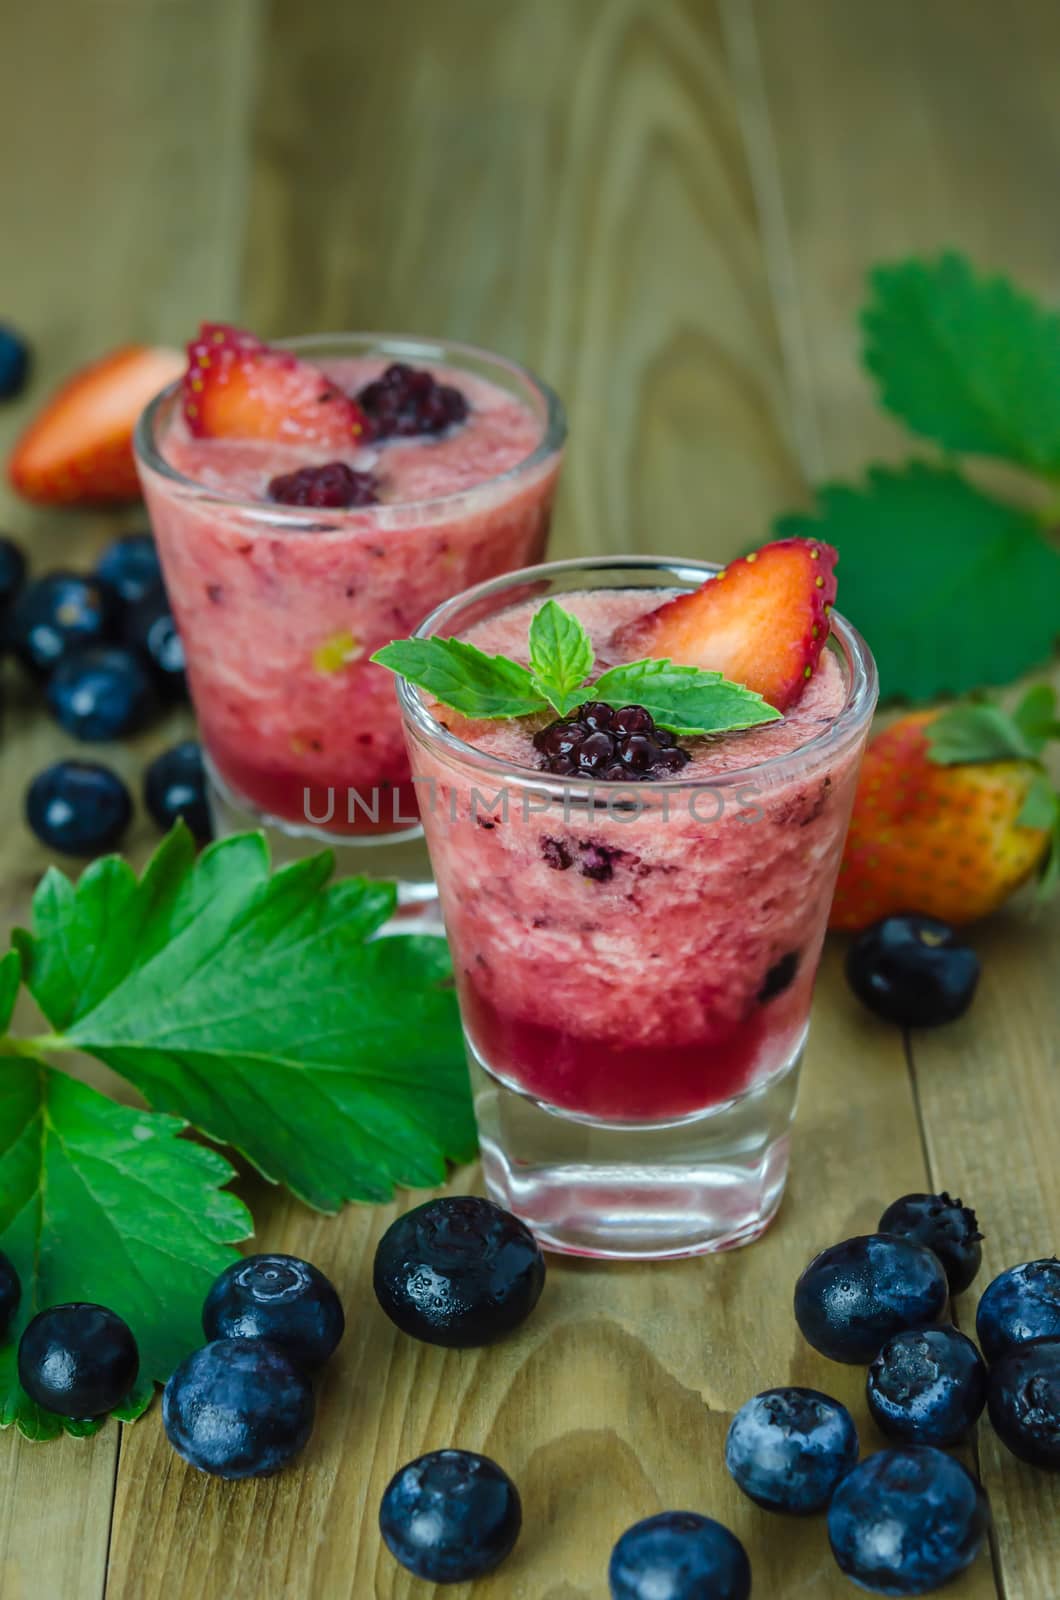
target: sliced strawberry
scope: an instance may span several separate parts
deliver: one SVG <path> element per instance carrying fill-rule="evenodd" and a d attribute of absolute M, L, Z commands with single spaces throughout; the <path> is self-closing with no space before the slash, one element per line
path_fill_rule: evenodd
<path fill-rule="evenodd" d="M 269 439 L 340 449 L 367 434 L 362 410 L 317 368 L 287 352 L 271 348 L 252 335 L 228 325 L 204 323 L 197 338 L 188 347 L 188 365 L 183 384 L 183 412 L 191 432 L 197 436 Z"/>
<path fill-rule="evenodd" d="M 816 541 L 792 538 L 776 541 L 732 563 L 698 589 L 678 597 L 616 631 L 611 648 L 625 660 L 668 657 L 679 664 L 714 671 L 761 694 L 770 705 L 783 712 L 795 702 L 816 667 L 829 632 L 829 616 L 837 590 L 834 568 L 839 555 L 833 547 Z"/>
<path fill-rule="evenodd" d="M 180 375 L 183 363 L 179 351 L 130 344 L 77 371 L 49 400 L 17 441 L 7 468 L 12 486 L 24 497 L 44 504 L 95 504 L 137 499 L 140 491 L 132 451 L 132 434 L 141 411 L 157 392 Z"/>

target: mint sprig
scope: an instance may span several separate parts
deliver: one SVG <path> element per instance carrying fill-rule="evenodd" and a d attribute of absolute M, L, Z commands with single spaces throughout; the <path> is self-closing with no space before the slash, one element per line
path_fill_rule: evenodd
<path fill-rule="evenodd" d="M 579 620 L 551 598 L 534 614 L 529 631 L 530 670 L 504 656 L 488 656 L 460 639 L 407 639 L 390 643 L 371 657 L 467 716 L 484 720 L 528 716 L 551 706 L 562 718 L 587 699 L 599 700 L 617 709 L 633 704 L 644 705 L 658 725 L 684 737 L 740 730 L 779 719 L 781 714 L 754 691 L 725 679 L 722 675 L 662 659 L 648 659 L 611 668 L 590 682 L 595 658 L 590 638 Z"/>

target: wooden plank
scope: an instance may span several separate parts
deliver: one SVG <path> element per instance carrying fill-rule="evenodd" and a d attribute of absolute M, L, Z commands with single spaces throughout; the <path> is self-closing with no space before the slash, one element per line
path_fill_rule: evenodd
<path fill-rule="evenodd" d="M 497 5 L 495 0 L 453 0 L 441 14 L 433 0 L 403 0 L 399 7 L 327 7 L 312 15 L 296 0 L 274 0 L 252 193 L 246 302 L 247 319 L 264 331 L 389 326 L 479 341 L 532 364 L 559 389 L 570 409 L 572 440 L 553 548 L 559 554 L 629 549 L 725 558 L 747 545 L 802 489 L 751 188 L 713 0 L 581 0 L 581 4 Z"/>
<path fill-rule="evenodd" d="M 240 195 L 253 52 L 255 3 L 241 0 L 218 8 L 211 0 L 73 0 L 65 5 L 8 8 L 0 57 L 0 96 L 9 143 L 0 164 L 0 213 L 5 219 L 0 257 L 0 312 L 32 339 L 37 367 L 26 399 L 0 409 L 0 455 L 51 384 L 76 365 L 127 339 L 178 341 L 206 307 L 220 314 L 233 310 L 242 222 Z M 42 1595 L 78 1600 L 103 1593 L 120 1430 L 111 1425 L 93 1439 L 32 1446 L 11 1430 L 0 1438 L 0 1595 L 6 1600 Z M 29 896 L 49 858 L 22 823 L 22 794 L 29 777 L 53 759 L 83 753 L 50 724 L 24 682 L 10 666 L 3 672 L 6 707 L 0 780 L 0 915 L 4 926 L 25 919 Z M 0 487 L 0 525 L 25 543 L 37 571 L 60 565 L 87 565 L 123 518 L 33 512 Z M 121 771 L 136 792 L 145 758 L 189 724 L 178 713 L 137 744 L 94 752 Z M 130 842 L 141 854 L 157 830 L 140 818 Z"/>
<path fill-rule="evenodd" d="M 988 0 L 940 0 L 928 7 L 905 0 L 881 8 L 866 0 L 817 0 L 797 11 L 777 0 L 734 1 L 729 15 L 743 68 L 744 102 L 765 155 L 758 189 L 783 274 L 798 290 L 788 299 L 786 349 L 794 351 L 795 387 L 817 414 L 805 433 L 820 450 L 811 467 L 820 475 L 855 473 L 875 454 L 896 456 L 908 450 L 907 437 L 878 411 L 857 362 L 856 314 L 867 266 L 876 259 L 956 245 L 991 267 L 1002 268 L 1055 302 L 1058 232 L 1051 171 L 1060 128 L 1057 105 L 1060 15 L 1046 0 L 1031 0 L 1007 14 L 1002 28 Z M 1060 1141 L 1055 974 L 1060 953 L 1056 917 L 1034 923 L 1024 905 L 989 923 L 977 937 L 985 962 L 982 992 L 970 1017 L 957 1027 L 914 1038 L 911 1055 L 933 1185 L 950 1187 L 976 1206 L 988 1235 L 983 1275 L 959 1309 L 962 1322 L 971 1328 L 977 1294 L 1001 1267 L 1055 1251 L 1060 1199 L 1055 1152 Z M 979 1429 L 980 1468 L 995 1511 L 997 1556 L 1007 1600 L 1034 1600 L 1053 1591 L 1060 1566 L 1060 1484 L 1007 1456 L 986 1424 Z M 780 168 L 780 185 L 767 181 L 770 149 Z"/>

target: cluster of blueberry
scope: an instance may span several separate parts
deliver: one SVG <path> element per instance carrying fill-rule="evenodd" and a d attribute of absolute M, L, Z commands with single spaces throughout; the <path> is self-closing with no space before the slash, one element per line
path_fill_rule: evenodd
<path fill-rule="evenodd" d="M 184 652 L 165 591 L 155 543 L 149 532 L 121 536 L 106 549 L 91 574 L 59 569 L 28 580 L 24 552 L 11 540 L 0 536 L 0 653 L 11 652 L 34 684 L 43 688 L 46 706 L 60 727 L 78 741 L 90 743 L 127 737 L 145 727 L 161 708 L 186 696 Z M 62 760 L 36 775 L 26 793 L 26 814 L 30 827 L 47 846 L 67 854 L 89 857 L 117 846 L 132 817 L 132 800 L 120 776 L 102 763 Z M 167 830 L 180 814 L 199 839 L 210 837 L 201 754 L 197 743 L 186 741 L 161 754 L 145 772 L 144 803 L 160 827 Z"/>

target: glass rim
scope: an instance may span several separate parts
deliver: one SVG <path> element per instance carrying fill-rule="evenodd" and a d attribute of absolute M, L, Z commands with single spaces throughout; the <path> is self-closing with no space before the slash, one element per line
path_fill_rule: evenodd
<path fill-rule="evenodd" d="M 533 450 L 510 468 L 479 480 L 466 488 L 426 498 L 350 509 L 349 516 L 361 525 L 374 521 L 405 520 L 409 512 L 443 512 L 486 490 L 529 476 L 561 450 L 567 438 L 566 410 L 558 394 L 530 368 L 499 353 L 466 342 L 396 333 L 349 330 L 344 332 L 299 335 L 272 341 L 276 348 L 297 352 L 328 346 L 338 355 L 344 345 L 393 357 L 439 364 L 460 356 L 511 373 L 524 381 L 544 402 L 541 437 Z M 133 447 L 137 463 L 195 495 L 196 499 L 243 512 L 271 526 L 312 527 L 317 531 L 328 515 L 326 508 L 290 507 L 223 491 L 179 471 L 162 456 L 156 440 L 159 415 L 176 398 L 183 379 L 178 378 L 161 390 L 142 410 L 134 428 Z M 338 527 L 346 525 L 332 513 Z"/>
<path fill-rule="evenodd" d="M 876 663 L 864 639 L 847 619 L 833 609 L 827 646 L 834 641 L 842 650 L 850 674 L 845 701 L 833 721 L 795 749 L 716 774 L 651 782 L 651 793 L 738 786 L 755 776 L 793 770 L 831 751 L 839 751 L 857 739 L 874 712 L 878 694 Z M 406 723 L 434 747 L 476 768 L 561 800 L 601 800 L 608 795 L 643 786 L 577 780 L 542 773 L 482 750 L 444 728 L 427 708 L 424 692 L 398 674 L 396 691 Z M 562 574 L 628 571 L 632 574 L 656 571 L 679 579 L 685 574 L 699 581 L 722 570 L 725 564 L 704 562 L 691 558 L 624 555 L 569 558 L 518 570 L 476 585 L 442 602 L 420 624 L 411 637 L 422 638 L 440 632 L 440 624 L 462 608 L 503 594 L 508 589 L 530 585 Z"/>

